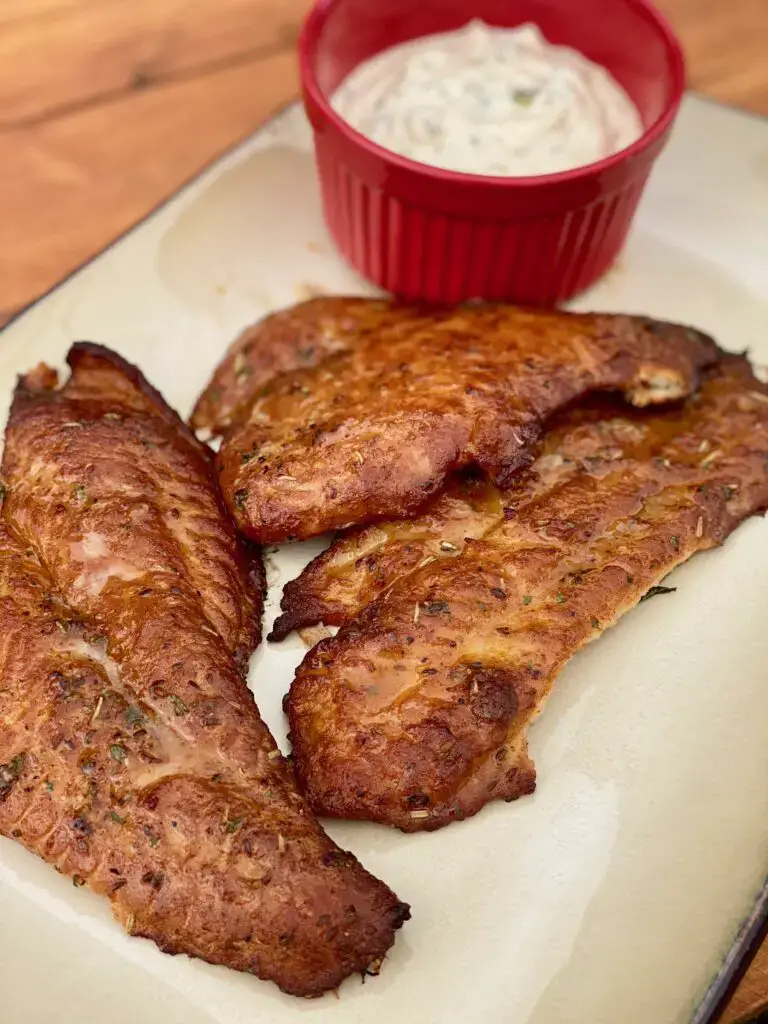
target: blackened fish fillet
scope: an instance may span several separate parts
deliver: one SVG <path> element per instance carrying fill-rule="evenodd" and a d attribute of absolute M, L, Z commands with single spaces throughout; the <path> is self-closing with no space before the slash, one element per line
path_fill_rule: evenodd
<path fill-rule="evenodd" d="M 408 830 L 433 829 L 473 814 L 492 799 L 513 799 L 534 789 L 535 772 L 526 750 L 526 731 L 566 661 L 632 607 L 672 569 L 695 553 L 721 543 L 740 522 L 768 505 L 768 389 L 754 378 L 745 359 L 728 357 L 683 407 L 650 415 L 623 410 L 574 412 L 559 428 L 561 471 L 542 492 L 542 466 L 525 471 L 503 503 L 511 512 L 481 538 L 467 541 L 458 556 L 438 558 L 399 579 L 352 622 L 309 652 L 298 671 L 287 702 L 297 776 L 314 810 L 326 815 L 377 820 Z"/>
<path fill-rule="evenodd" d="M 247 653 L 256 640 L 260 588 L 221 508 L 207 455 L 132 366 L 98 346 L 78 345 L 70 352 L 71 379 L 58 391 L 53 373 L 42 368 L 20 382 L 9 419 L 3 468 L 7 491 L 0 534 L 1 677 L 0 828 L 80 883 L 107 897 L 128 933 L 150 937 L 166 952 L 182 952 L 273 980 L 288 993 L 318 995 L 385 955 L 409 909 L 325 835 L 309 811 L 254 704 L 235 655 Z"/>
<path fill-rule="evenodd" d="M 314 298 L 269 315 L 246 329 L 233 341 L 195 405 L 190 421 L 195 430 L 217 436 L 247 419 L 251 406 L 278 373 L 315 366 L 327 356 L 348 347 L 363 335 L 382 330 L 391 324 L 401 322 L 406 314 L 404 308 L 383 300 L 338 296 Z M 434 319 L 439 313 L 414 310 L 408 310 L 414 319 L 427 316 Z"/>
<path fill-rule="evenodd" d="M 536 475 L 525 475 L 520 489 L 514 483 L 504 490 L 478 475 L 458 474 L 450 479 L 444 492 L 419 514 L 410 519 L 385 521 L 344 531 L 293 580 L 285 584 L 281 602 L 282 613 L 275 621 L 268 640 L 281 641 L 292 631 L 316 625 L 341 626 L 353 621 L 363 608 L 389 589 L 400 578 L 441 558 L 452 558 L 461 553 L 467 540 L 481 538 L 505 517 L 505 504 L 511 514 L 510 502 L 535 500 L 537 494 L 575 471 L 576 462 L 564 458 L 559 449 L 565 438 L 562 431 L 550 429 L 544 440 L 543 455 L 536 460 Z M 599 438 L 588 437 L 583 440 L 589 448 L 599 445 Z"/>
<path fill-rule="evenodd" d="M 368 331 L 361 311 L 347 345 L 308 368 L 278 375 L 255 396 L 245 419 L 228 432 L 217 459 L 224 496 L 242 532 L 258 541 L 282 541 L 385 518 L 403 518 L 417 511 L 443 488 L 449 472 L 477 464 L 496 483 L 503 487 L 530 458 L 546 417 L 587 392 L 617 390 L 638 407 L 679 398 L 696 388 L 700 369 L 716 360 L 716 344 L 697 330 L 640 317 L 531 311 L 501 306 L 467 306 L 431 318 L 415 317 L 411 309 L 396 307 L 382 328 L 381 301 L 370 304 L 376 328 Z"/>

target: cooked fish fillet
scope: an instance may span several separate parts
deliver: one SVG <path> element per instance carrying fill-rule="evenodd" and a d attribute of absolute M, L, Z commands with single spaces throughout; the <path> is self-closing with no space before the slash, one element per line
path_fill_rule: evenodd
<path fill-rule="evenodd" d="M 535 312 L 500 306 L 463 307 L 433 320 L 415 319 L 410 308 L 403 311 L 402 320 L 371 332 L 363 331 L 351 346 L 323 359 L 316 367 L 277 376 L 252 406 L 247 422 L 231 429 L 217 458 L 224 495 L 242 532 L 259 541 L 283 541 L 384 518 L 408 516 L 442 488 L 449 472 L 476 463 L 500 486 L 527 462 L 545 417 L 582 394 L 596 390 L 620 390 L 638 407 L 683 396 L 695 387 L 698 369 L 716 359 L 715 342 L 694 330 L 638 317 Z M 380 302 L 372 315 L 381 319 Z"/>
<path fill-rule="evenodd" d="M 374 819 L 410 831 L 436 828 L 473 814 L 492 799 L 510 800 L 534 790 L 535 770 L 527 755 L 525 734 L 566 660 L 615 621 L 676 566 L 696 552 L 719 544 L 744 518 L 768 506 L 768 388 L 755 380 L 745 360 L 733 356 L 711 373 L 700 391 L 681 408 L 651 415 L 627 412 L 602 419 L 579 413 L 560 429 L 563 470 L 533 501 L 519 498 L 539 489 L 552 470 L 553 453 L 521 475 L 517 500 L 505 495 L 506 516 L 480 539 L 467 541 L 459 556 L 439 558 L 403 577 L 334 637 L 318 643 L 301 664 L 286 703 L 299 782 L 316 812 L 340 817 Z"/>
<path fill-rule="evenodd" d="M 266 317 L 244 331 L 234 340 L 196 404 L 190 420 L 193 429 L 216 436 L 246 419 L 254 401 L 267 383 L 279 373 L 314 366 L 328 355 L 347 348 L 353 340 L 402 320 L 407 315 L 405 309 L 384 300 L 332 296 L 314 298 Z M 424 315 L 413 309 L 413 318 Z"/>
<path fill-rule="evenodd" d="M 145 572 L 158 574 L 185 588 L 184 597 L 195 597 L 209 625 L 219 633 L 243 669 L 260 638 L 265 586 L 264 571 L 259 547 L 238 538 L 215 485 L 209 449 L 200 443 L 138 370 L 102 346 L 79 344 L 72 347 L 69 360 L 74 372 L 62 390 L 56 390 L 57 374 L 43 365 L 21 380 L 12 404 L 3 465 L 5 480 L 15 484 L 5 503 L 5 514 L 19 531 L 44 538 L 59 570 L 76 590 L 78 601 L 101 610 L 104 597 L 127 587 L 132 595 Z M 152 595 L 144 594 L 144 608 Z"/>
<path fill-rule="evenodd" d="M 59 391 L 52 371 L 39 370 L 19 383 L 7 432 L 2 474 L 7 485 L 0 536 L 0 675 L 4 681 L 0 699 L 0 833 L 12 836 L 74 879 L 109 897 L 116 915 L 129 933 L 152 938 L 165 952 L 182 952 L 274 980 L 287 993 L 318 995 L 385 955 L 409 909 L 328 838 L 312 817 L 254 704 L 233 653 L 254 645 L 254 610 L 260 601 L 220 506 L 206 454 L 132 367 L 98 346 L 78 345 L 70 352 L 71 378 Z"/>
<path fill-rule="evenodd" d="M 504 515 L 503 491 L 485 478 L 472 474 L 458 474 L 449 479 L 445 490 L 420 514 L 410 519 L 385 521 L 344 531 L 333 540 L 329 547 L 311 561 L 298 577 L 285 585 L 281 602 L 282 614 L 275 620 L 268 640 L 281 641 L 292 631 L 319 624 L 341 626 L 353 620 L 360 611 L 393 584 L 395 580 L 440 557 L 454 557 L 464 548 L 465 539 L 481 537 L 500 521 Z"/>
<path fill-rule="evenodd" d="M 352 621 L 368 605 L 403 576 L 440 558 L 454 558 L 463 551 L 466 541 L 482 538 L 507 516 L 516 515 L 526 505 L 537 500 L 579 472 L 584 461 L 605 449 L 605 441 L 600 428 L 577 430 L 576 425 L 628 414 L 623 405 L 605 396 L 598 396 L 561 414 L 550 425 L 539 447 L 533 472 L 516 476 L 508 487 L 502 489 L 479 475 L 457 474 L 450 478 L 445 491 L 413 519 L 384 521 L 342 532 L 306 566 L 299 576 L 285 585 L 281 602 L 282 613 L 275 621 L 268 639 L 280 641 L 293 631 L 316 625 L 342 626 Z"/>
<path fill-rule="evenodd" d="M 419 515 L 410 519 L 385 521 L 341 532 L 324 551 L 314 558 L 296 579 L 285 584 L 281 602 L 282 614 L 275 620 L 268 640 L 281 641 L 293 630 L 303 631 L 314 625 L 341 626 L 351 622 L 368 605 L 402 577 L 440 558 L 452 558 L 461 553 L 467 541 L 481 538 L 515 510 L 536 499 L 579 471 L 580 461 L 604 445 L 597 431 L 575 432 L 572 426 L 589 416 L 599 418 L 626 411 L 602 396 L 563 415 L 563 423 L 549 428 L 539 448 L 534 474 L 521 474 L 506 488 L 498 487 L 480 475 L 464 473 L 451 476 L 445 490 Z"/>

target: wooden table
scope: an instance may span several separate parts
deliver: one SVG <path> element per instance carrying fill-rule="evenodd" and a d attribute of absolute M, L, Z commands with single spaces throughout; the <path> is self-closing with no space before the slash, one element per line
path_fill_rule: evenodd
<path fill-rule="evenodd" d="M 216 156 L 253 131 L 261 121 L 298 91 L 293 43 L 308 0 L 2 0 L 0 7 L 0 254 L 0 323 L 108 243 Z M 657 0 L 686 42 L 692 87 L 717 98 L 768 115 L 768 0 Z M 766 944 L 741 985 L 722 1022 L 731 1024 L 768 1005 L 768 948 Z"/>

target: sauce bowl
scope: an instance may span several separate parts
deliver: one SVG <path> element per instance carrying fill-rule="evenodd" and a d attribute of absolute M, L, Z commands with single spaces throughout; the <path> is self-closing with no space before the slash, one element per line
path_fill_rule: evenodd
<path fill-rule="evenodd" d="M 312 127 L 325 219 L 341 254 L 368 280 L 406 300 L 453 304 L 471 298 L 549 306 L 577 294 L 606 272 L 622 248 L 651 169 L 667 139 L 684 93 L 685 71 L 681 46 L 667 23 L 648 0 L 319 0 L 307 17 L 300 38 L 299 51 L 304 103 Z M 421 36 L 455 30 L 477 17 L 494 26 L 512 27 L 534 21 L 551 44 L 570 46 L 606 68 L 622 85 L 640 112 L 645 131 L 637 141 L 614 155 L 572 170 L 530 177 L 489 177 L 438 169 L 389 152 L 355 130 L 332 109 L 329 97 L 354 67 L 381 50 Z"/>

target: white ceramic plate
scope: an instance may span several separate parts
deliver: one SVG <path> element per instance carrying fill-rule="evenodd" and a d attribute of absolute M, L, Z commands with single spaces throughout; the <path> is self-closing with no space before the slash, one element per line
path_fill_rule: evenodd
<path fill-rule="evenodd" d="M 372 825 L 333 823 L 328 831 L 412 904 L 413 913 L 378 979 L 347 981 L 337 995 L 310 1002 L 294 1000 L 254 978 L 180 957 L 165 957 L 148 941 L 128 938 L 112 920 L 107 904 L 65 880 L 13 842 L 0 840 L 0 1022 L 145 1023 L 374 1024 L 669 1024 L 691 1020 L 761 891 L 768 864 L 768 523 L 753 519 L 717 552 L 701 555 L 675 573 L 676 595 L 642 605 L 567 667 L 530 739 L 540 784 L 534 797 L 488 807 L 477 818 L 430 835 L 407 836 Z M 178 196 L 10 325 L 0 343 L 0 385 L 5 399 L 17 373 L 43 359 L 59 365 L 71 340 L 87 338 L 110 344 L 136 363 L 185 415 L 231 337 L 248 321 L 314 293 L 370 291 L 336 256 L 321 223 L 306 121 L 294 106 L 212 167 Z M 698 324 L 734 350 L 749 347 L 756 361 L 768 363 L 768 123 L 689 97 L 642 206 L 629 246 L 615 269 L 577 306 L 647 313 Z M 279 703 L 304 649 L 295 636 L 283 645 L 261 647 L 249 679 L 265 718 L 284 745 L 285 726 Z M 285 547 L 269 557 L 271 620 L 285 579 L 294 576 L 319 544 Z"/>

